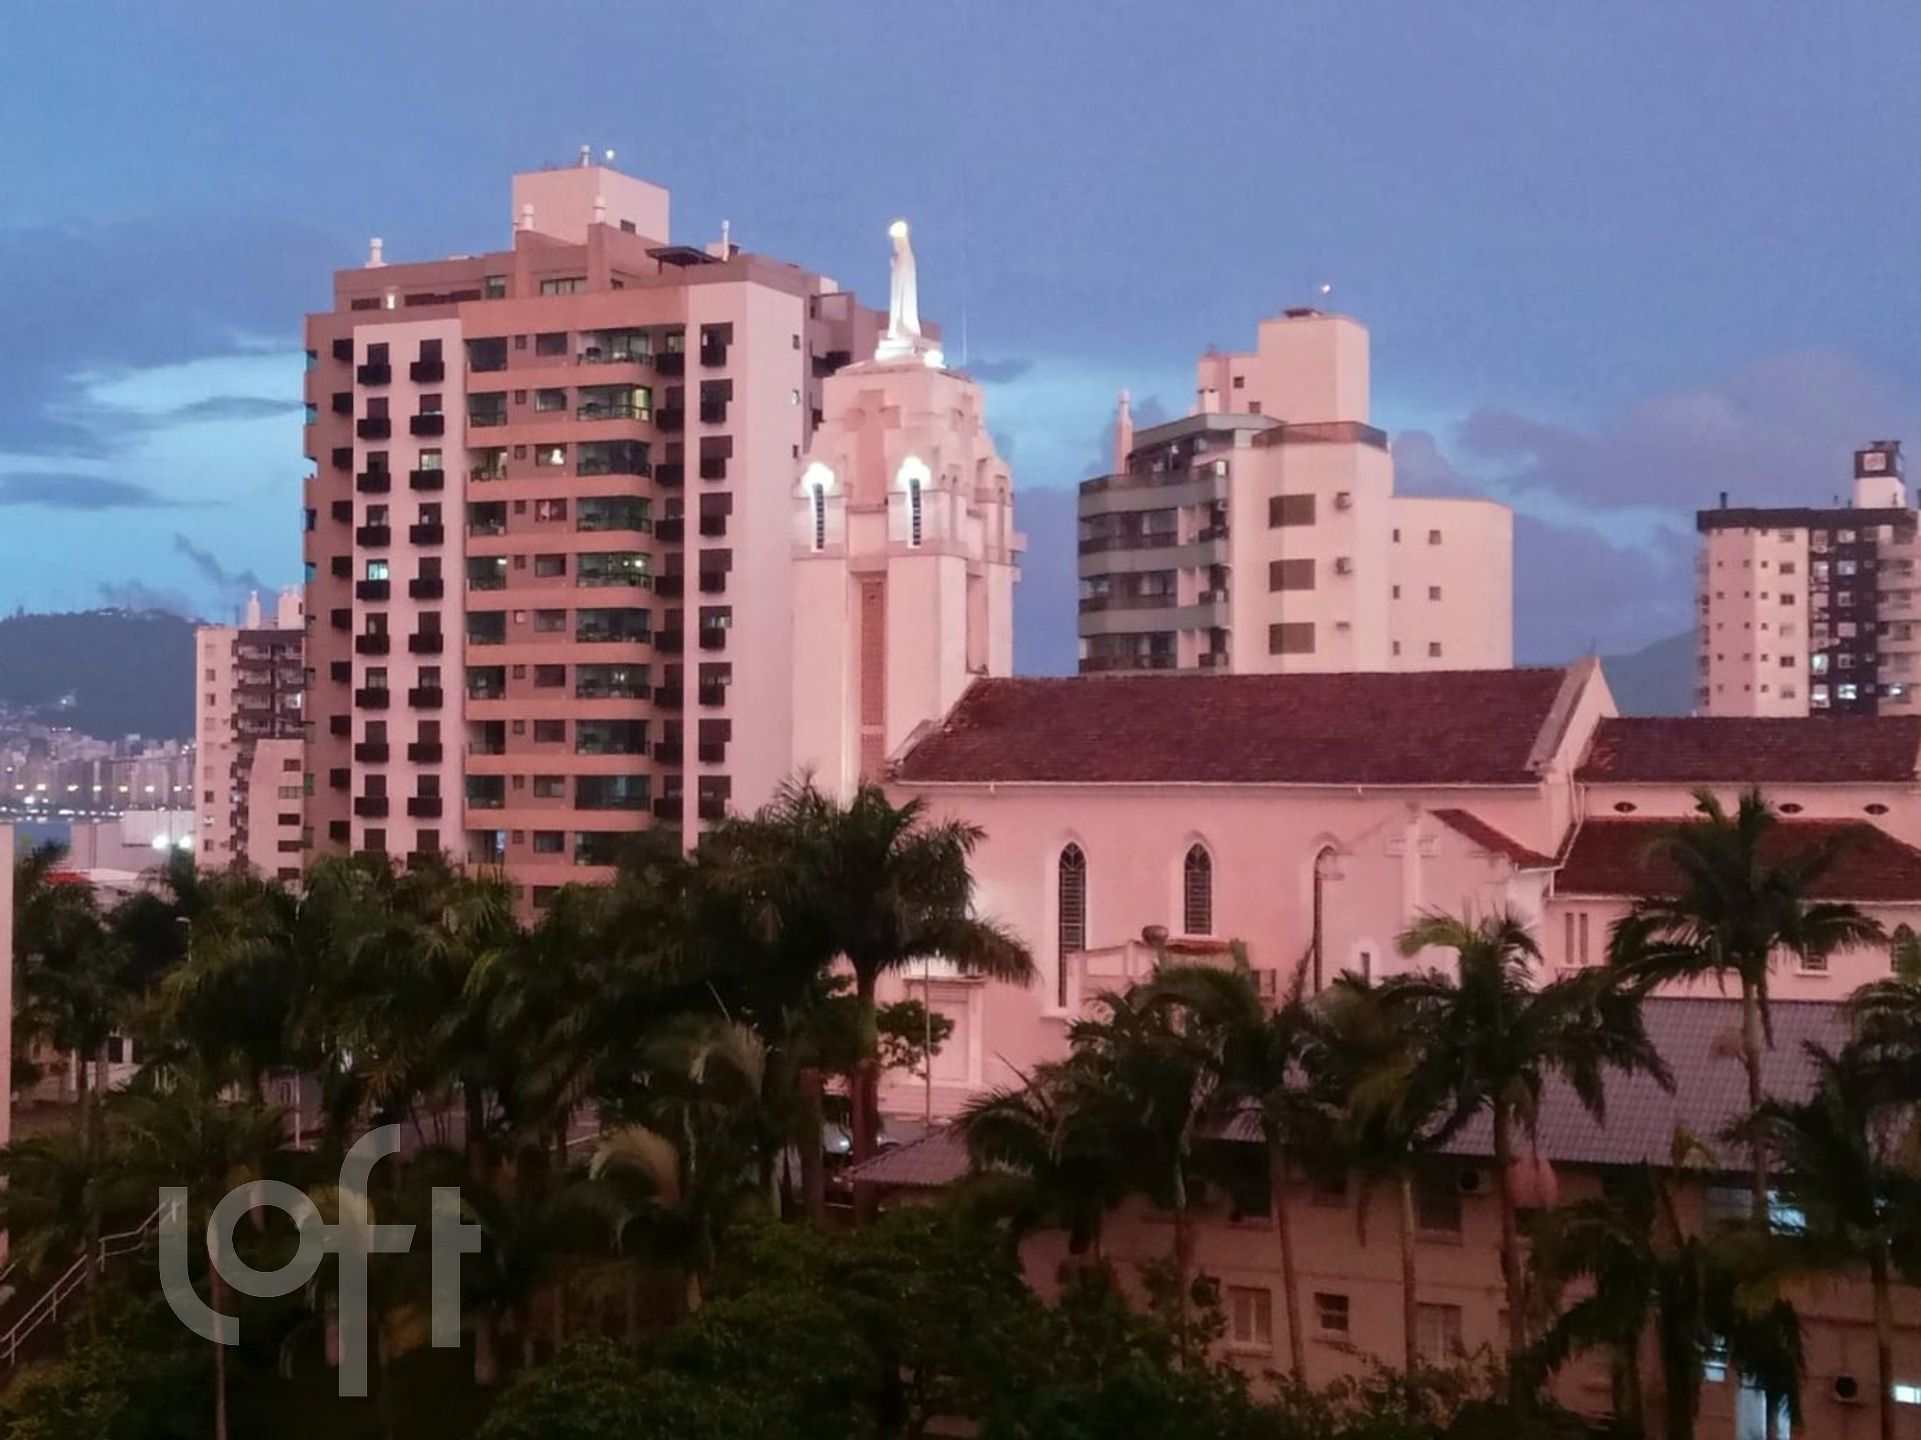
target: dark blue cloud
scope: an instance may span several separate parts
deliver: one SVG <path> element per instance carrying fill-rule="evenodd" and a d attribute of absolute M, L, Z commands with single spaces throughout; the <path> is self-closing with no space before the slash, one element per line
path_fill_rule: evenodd
<path fill-rule="evenodd" d="M 90 511 L 123 508 L 152 508 L 169 507 L 174 503 L 159 496 L 148 487 L 134 482 L 74 472 L 42 471 L 0 473 L 0 506 L 35 506 L 58 509 Z"/>
<path fill-rule="evenodd" d="M 998 384 L 1013 381 L 1028 373 L 1033 367 L 1034 361 L 1023 356 L 1004 359 L 984 359 L 970 360 L 966 366 L 967 373 L 982 384 Z"/>
<path fill-rule="evenodd" d="M 157 417 L 156 424 L 169 424 L 251 420 L 273 418 L 302 411 L 305 403 L 297 399 L 281 399 L 247 396 L 215 396 L 181 405 Z"/>

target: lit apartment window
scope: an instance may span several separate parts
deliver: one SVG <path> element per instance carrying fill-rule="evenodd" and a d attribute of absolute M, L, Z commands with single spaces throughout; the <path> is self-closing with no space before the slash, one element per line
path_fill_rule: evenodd
<path fill-rule="evenodd" d="M 1203 846 L 1195 844 L 1187 851 L 1183 866 L 1183 933 L 1190 935 L 1212 935 L 1212 872 L 1211 857 Z"/>
<path fill-rule="evenodd" d="M 1229 1342 L 1236 1349 L 1272 1350 L 1272 1291 L 1265 1287 L 1249 1287 L 1229 1286 L 1226 1291 L 1227 1307 L 1229 1314 Z"/>
<path fill-rule="evenodd" d="M 1058 864 L 1057 898 L 1058 904 L 1057 951 L 1057 1004 L 1065 1008 L 1068 998 L 1068 957 L 1086 949 L 1087 903 L 1087 866 L 1084 854 L 1078 845 L 1068 844 L 1061 853 Z"/>

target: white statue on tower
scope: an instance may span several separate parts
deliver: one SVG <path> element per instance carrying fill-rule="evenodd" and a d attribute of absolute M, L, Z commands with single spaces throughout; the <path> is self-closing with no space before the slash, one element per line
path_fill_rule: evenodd
<path fill-rule="evenodd" d="M 906 220 L 897 220 L 888 227 L 893 250 L 891 265 L 889 317 L 887 330 L 877 346 L 875 356 L 876 361 L 894 361 L 918 357 L 931 367 L 942 368 L 944 360 L 940 350 L 923 336 L 919 319 L 916 264 Z"/>

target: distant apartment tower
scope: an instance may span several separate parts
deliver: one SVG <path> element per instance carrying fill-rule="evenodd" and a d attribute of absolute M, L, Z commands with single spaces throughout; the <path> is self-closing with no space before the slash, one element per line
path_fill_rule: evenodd
<path fill-rule="evenodd" d="M 279 594 L 273 614 L 264 614 L 258 595 L 250 597 L 242 625 L 202 627 L 196 633 L 195 850 L 203 868 L 222 869 L 240 859 L 264 875 L 295 879 L 301 871 L 304 794 L 303 755 L 304 628 L 301 592 L 292 588 Z"/>
<path fill-rule="evenodd" d="M 683 831 L 766 800 L 791 764 L 792 483 L 820 412 L 822 380 L 857 354 L 871 353 L 881 320 L 820 275 L 722 243 L 704 248 L 670 244 L 666 190 L 583 159 L 581 166 L 515 175 L 510 250 L 389 266 L 376 240 L 368 265 L 336 274 L 334 310 L 309 316 L 307 556 L 312 690 L 309 823 L 319 849 L 449 854 L 506 867 L 529 901 L 568 881 L 600 878 L 635 831 L 660 823 Z"/>
<path fill-rule="evenodd" d="M 1899 441 L 1876 441 L 1855 452 L 1850 506 L 1761 508 L 1730 506 L 1725 491 L 1718 508 L 1697 512 L 1702 544 L 1697 559 L 1697 714 L 1739 716 L 1910 713 L 1921 669 L 1917 631 L 1921 610 L 1916 591 L 1917 517 L 1907 493 Z"/>
<path fill-rule="evenodd" d="M 1082 483 L 1079 500 L 1081 671 L 1212 668 L 1240 673 L 1507 668 L 1512 664 L 1512 516 L 1507 507 L 1484 499 L 1397 496 L 1387 434 L 1369 424 L 1369 335 L 1349 317 L 1297 308 L 1260 323 L 1255 351 L 1201 357 L 1196 410 L 1181 419 L 1133 433 L 1123 396 L 1114 473 Z"/>

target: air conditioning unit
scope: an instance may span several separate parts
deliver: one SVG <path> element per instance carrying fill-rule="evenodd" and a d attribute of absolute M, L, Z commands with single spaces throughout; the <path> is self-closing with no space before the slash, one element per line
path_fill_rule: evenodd
<path fill-rule="evenodd" d="M 1457 1174 L 1457 1186 L 1460 1194 L 1464 1196 L 1475 1196 L 1485 1193 L 1487 1181 L 1483 1172 L 1476 1169 L 1462 1169 Z"/>
<path fill-rule="evenodd" d="M 1835 1376 L 1832 1385 L 1833 1398 L 1840 1404 L 1858 1405 L 1864 1403 L 1865 1398 L 1864 1389 L 1855 1375 L 1843 1373 Z"/>
<path fill-rule="evenodd" d="M 1339 511 L 1346 511 L 1352 508 L 1352 498 L 1350 492 L 1343 491 L 1335 493 L 1334 500 L 1334 508 Z"/>
<path fill-rule="evenodd" d="M 1352 560 L 1347 557 L 1337 557 L 1334 562 L 1335 573 L 1339 575 L 1347 575 L 1352 573 Z"/>

